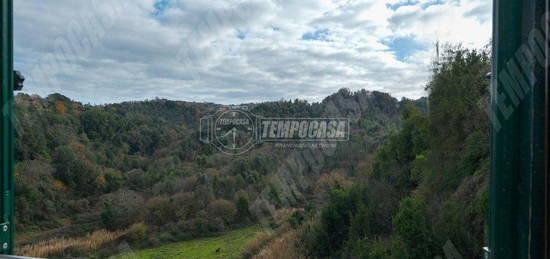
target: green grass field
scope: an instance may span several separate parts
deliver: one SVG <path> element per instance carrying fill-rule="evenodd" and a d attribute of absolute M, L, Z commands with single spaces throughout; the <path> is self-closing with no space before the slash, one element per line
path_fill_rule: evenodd
<path fill-rule="evenodd" d="M 240 252 L 248 242 L 263 230 L 257 227 L 250 227 L 233 231 L 217 237 L 212 237 L 193 240 L 175 243 L 164 245 L 154 248 L 136 251 L 129 253 L 111 257 L 111 259 L 174 259 L 178 258 L 193 259 L 239 258 Z M 216 253 L 217 248 L 220 248 L 220 252 Z"/>

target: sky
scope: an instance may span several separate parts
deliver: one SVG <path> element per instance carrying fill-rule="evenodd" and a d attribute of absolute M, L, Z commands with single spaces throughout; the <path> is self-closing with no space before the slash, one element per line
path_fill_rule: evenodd
<path fill-rule="evenodd" d="M 424 88 L 430 77 L 431 62 L 436 57 L 435 42 L 458 44 L 471 48 L 481 48 L 490 42 L 492 4 L 490 0 L 251 0 L 41 0 L 16 0 L 14 4 L 14 20 L 15 68 L 26 76 L 24 93 L 46 96 L 56 92 L 85 103 L 99 104 L 159 98 L 190 101 L 234 104 L 297 98 L 312 101 L 319 101 L 341 88 L 374 90 L 387 92 L 396 97 L 418 98 L 426 95 Z"/>

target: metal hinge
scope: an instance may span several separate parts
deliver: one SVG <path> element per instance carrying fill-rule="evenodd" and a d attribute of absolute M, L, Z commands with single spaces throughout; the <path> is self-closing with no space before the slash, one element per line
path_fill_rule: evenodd
<path fill-rule="evenodd" d="M 4 255 L 6 253 L 9 251 L 10 231 L 10 223 L 8 222 L 4 223 L 1 223 L 0 226 L 0 249 Z"/>

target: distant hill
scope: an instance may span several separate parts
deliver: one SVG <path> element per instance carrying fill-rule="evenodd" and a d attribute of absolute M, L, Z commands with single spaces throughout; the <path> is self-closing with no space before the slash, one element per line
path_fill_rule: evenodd
<path fill-rule="evenodd" d="M 263 219 L 274 220 L 273 216 L 251 212 L 260 210 L 268 204 L 278 210 L 294 207 L 305 207 L 313 200 L 321 202 L 326 198 L 323 190 L 336 181 L 352 181 L 370 166 L 369 155 L 385 141 L 387 135 L 399 130 L 401 114 L 406 103 L 414 103 L 421 111 L 426 109 L 426 99 L 400 101 L 385 93 L 364 91 L 353 92 L 343 89 L 317 104 L 299 100 L 247 104 L 253 114 L 269 117 L 343 117 L 351 118 L 351 140 L 338 145 L 335 151 L 323 155 L 323 162 L 316 167 L 286 169 L 282 167 L 281 161 L 290 161 L 308 150 L 275 148 L 270 144 L 263 144 L 240 156 L 226 156 L 211 146 L 200 142 L 198 131 L 200 118 L 218 110 L 223 105 L 160 99 L 101 105 L 86 105 L 59 94 L 52 94 L 45 98 L 21 94 L 16 96 L 16 186 L 16 214 L 18 231 L 63 227 L 56 235 L 77 236 L 95 229 L 122 230 L 143 222 L 148 230 L 148 236 L 161 242 L 187 239 L 232 228 Z M 40 238 L 25 241 L 32 244 Z"/>

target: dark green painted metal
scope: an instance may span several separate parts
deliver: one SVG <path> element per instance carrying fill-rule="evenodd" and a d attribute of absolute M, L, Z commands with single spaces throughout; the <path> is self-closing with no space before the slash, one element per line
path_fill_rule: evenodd
<path fill-rule="evenodd" d="M 531 80 L 531 88 L 519 110 L 521 118 L 520 125 L 520 165 L 519 200 L 520 204 L 519 211 L 518 226 L 520 233 L 519 246 L 519 258 L 543 258 L 544 250 L 544 233 L 545 201 L 544 197 L 545 193 L 545 171 L 544 167 L 545 149 L 544 141 L 545 129 L 545 68 L 534 59 L 530 61 L 529 71 L 523 71 Z M 540 21 L 544 14 L 546 0 L 522 1 L 523 9 L 521 41 L 531 49 L 535 47 L 529 39 L 532 31 L 542 29 Z"/>
<path fill-rule="evenodd" d="M 545 237 L 544 252 L 545 250 L 544 258 L 550 259 L 550 163 L 549 158 L 550 150 L 550 71 L 547 67 L 550 67 L 550 59 L 546 58 L 545 83 L 545 130 L 545 179 L 545 215 L 544 219 L 545 227 Z M 544 27 L 543 30 L 549 33 L 550 29 L 550 23 L 547 16 L 542 22 Z M 547 3 L 544 9 L 546 13 L 550 13 L 550 3 Z M 550 53 L 550 46 L 546 44 L 545 49 L 545 53 Z"/>
<path fill-rule="evenodd" d="M 517 162 L 513 150 L 505 147 L 507 142 L 508 146 L 518 146 L 517 131 L 518 118 L 515 114 L 502 124 L 499 130 L 493 126 L 491 140 L 492 151 L 491 153 L 492 167 L 490 183 L 490 240 L 491 258 L 496 259 L 513 258 L 515 243 L 517 237 L 515 212 L 515 185 L 516 179 L 515 175 Z M 510 1 L 506 2 L 495 0 L 493 6 L 494 10 L 493 19 L 493 53 L 494 57 L 492 79 L 492 110 L 498 112 L 498 102 L 504 101 L 496 96 L 505 92 L 499 88 L 497 83 L 498 71 L 504 67 L 506 60 L 511 58 L 515 50 L 519 47 L 520 43 L 517 33 L 521 18 L 514 9 L 520 9 L 520 1 Z M 493 112 L 494 119 L 502 121 L 503 117 L 501 113 Z M 508 17 L 503 20 L 499 17 Z"/>
<path fill-rule="evenodd" d="M 13 254 L 14 234 L 14 205 L 13 201 L 14 191 L 14 158 L 13 91 L 13 4 L 12 0 L 0 0 L 0 20 L 1 18 L 0 33 L 2 36 L 0 47 L 1 59 L 0 70 L 1 78 L 0 101 L 0 111 L 2 114 L 2 118 L 0 130 L 0 153 L 1 169 L 0 184 L 1 204 L 0 211 L 1 215 L 0 220 L 0 253 L 5 254 Z"/>
<path fill-rule="evenodd" d="M 491 152 L 492 165 L 490 195 L 490 240 L 491 258 L 502 259 L 543 258 L 545 251 L 544 247 L 545 195 L 545 115 L 546 69 L 534 59 L 528 59 L 526 66 L 522 67 L 521 71 L 528 84 L 524 97 L 520 99 L 519 105 L 514 105 L 510 91 L 506 91 L 503 84 L 498 79 L 501 72 L 505 71 L 509 62 L 517 62 L 514 58 L 522 46 L 533 47 L 529 37 L 534 30 L 542 31 L 541 19 L 546 8 L 546 0 L 523 1 L 519 0 L 494 0 L 493 46 L 492 107 L 494 112 L 493 119 L 500 122 L 501 127 L 492 127 Z M 505 116 L 504 106 L 512 111 L 510 116 Z"/>

